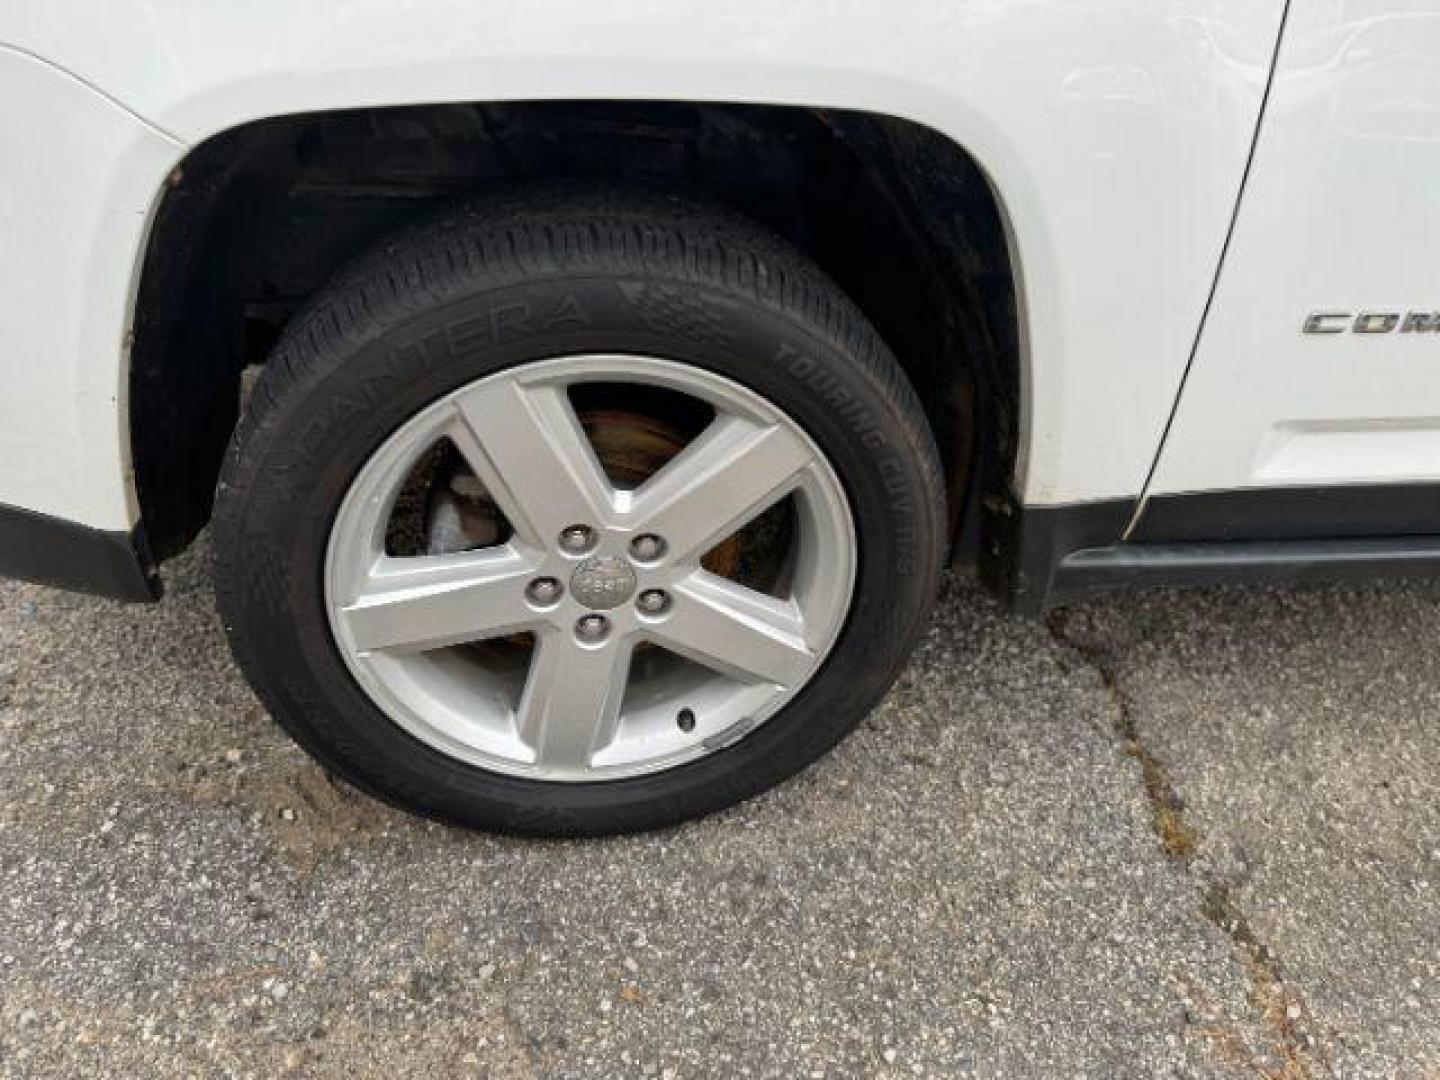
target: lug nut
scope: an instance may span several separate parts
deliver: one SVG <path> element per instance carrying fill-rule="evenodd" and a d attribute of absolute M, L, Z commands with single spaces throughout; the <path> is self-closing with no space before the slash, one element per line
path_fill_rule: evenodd
<path fill-rule="evenodd" d="M 565 528 L 560 535 L 560 546 L 566 551 L 573 554 L 583 554 L 593 546 L 594 540 L 594 530 L 586 525 L 578 524 Z"/>
<path fill-rule="evenodd" d="M 576 622 L 575 633 L 582 642 L 594 644 L 604 640 L 609 631 L 610 625 L 608 619 L 601 615 L 591 614 L 582 617 Z"/>
<path fill-rule="evenodd" d="M 664 613 L 670 607 L 670 597 L 661 589 L 650 589 L 640 593 L 636 601 L 636 605 L 641 612 L 648 615 L 658 615 Z"/>
<path fill-rule="evenodd" d="M 641 534 L 633 539 L 631 545 L 631 553 L 638 560 L 646 562 L 656 560 L 664 554 L 666 547 L 665 541 L 657 535 L 651 534 Z"/>
<path fill-rule="evenodd" d="M 556 579 L 551 577 L 539 577 L 528 584 L 526 591 L 526 596 L 528 600 L 535 604 L 544 606 L 552 604 L 560 598 L 562 591 L 561 583 Z"/>

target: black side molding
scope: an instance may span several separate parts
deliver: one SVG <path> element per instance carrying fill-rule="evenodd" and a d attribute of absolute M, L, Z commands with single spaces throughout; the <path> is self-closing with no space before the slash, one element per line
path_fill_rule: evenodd
<path fill-rule="evenodd" d="M 1006 501 L 987 508 L 983 533 L 982 570 L 986 582 L 1012 610 L 1034 615 L 1055 604 L 1109 589 L 1224 584 L 1297 584 L 1387 576 L 1440 576 L 1440 483 L 1388 485 L 1339 485 L 1169 494 L 1148 499 L 1136 526 L 1127 533 L 1136 503 L 1126 500 L 1027 508 Z"/>
<path fill-rule="evenodd" d="M 1340 485 L 1233 490 L 1160 495 L 1149 498 L 1136 529 L 1128 540 L 1135 543 L 1173 543 L 1242 540 L 1305 540 L 1320 537 L 1339 539 L 1440 535 L 1440 484 L 1413 483 L 1377 485 Z"/>
<path fill-rule="evenodd" d="M 1062 560 L 1047 601 L 1054 603 L 1112 589 L 1138 587 L 1183 587 L 1226 584 L 1257 585 L 1295 585 L 1396 576 L 1440 576 L 1440 537 L 1403 536 L 1390 538 L 1293 541 L 1242 541 L 1178 544 L 1123 544 L 1074 552 Z"/>
<path fill-rule="evenodd" d="M 0 505 L 0 575 L 127 601 L 155 601 L 161 597 L 161 584 L 140 526 L 130 533 L 98 530 L 80 524 L 18 508 Z"/>
<path fill-rule="evenodd" d="M 1105 547 L 1120 541 L 1137 505 L 1130 499 L 1044 507 L 1023 507 L 1013 500 L 996 498 L 984 503 L 979 568 L 981 581 L 1013 611 L 1036 615 L 1055 599 L 1056 577 L 1066 558 L 1076 551 Z"/>

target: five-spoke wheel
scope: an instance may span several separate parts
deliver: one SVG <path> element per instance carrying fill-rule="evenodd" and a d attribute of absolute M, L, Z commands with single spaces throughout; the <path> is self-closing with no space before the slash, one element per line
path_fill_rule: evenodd
<path fill-rule="evenodd" d="M 360 470 L 334 521 L 326 577 L 334 632 L 356 677 L 398 724 L 435 748 L 489 769 L 551 780 L 592 780 L 655 771 L 704 754 L 762 723 L 807 681 L 834 642 L 848 607 L 855 565 L 853 528 L 841 485 L 811 440 L 777 409 L 730 379 L 671 361 L 620 355 L 582 355 L 539 362 L 486 377 L 433 403 L 393 435 Z M 453 491 L 457 472 L 473 499 L 488 501 L 503 519 L 503 531 L 458 551 L 397 556 L 386 549 L 393 514 L 417 468 L 438 447 L 453 448 L 453 464 L 423 478 Z M 608 449 L 629 432 L 657 429 L 682 413 L 707 417 L 698 432 L 631 489 L 615 484 L 624 456 Z M 747 556 L 764 560 L 769 576 L 749 584 L 706 568 L 705 557 L 778 509 L 785 520 L 748 544 Z M 598 452 L 570 390 L 587 385 L 630 407 L 603 411 L 613 431 Z M 526 672 L 517 680 L 513 652 L 466 646 L 518 638 Z M 694 717 L 687 729 L 676 722 L 683 711 Z"/>

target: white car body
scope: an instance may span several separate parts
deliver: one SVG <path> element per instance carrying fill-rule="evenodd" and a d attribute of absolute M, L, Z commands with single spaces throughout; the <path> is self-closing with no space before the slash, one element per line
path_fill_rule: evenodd
<path fill-rule="evenodd" d="M 1006 224 L 1020 313 L 1020 421 L 1010 487 L 1023 513 L 1105 505 L 1121 535 L 1079 538 L 1051 554 L 1145 538 L 1147 506 L 1185 495 L 1355 486 L 1435 494 L 1440 478 L 1440 268 L 1433 253 L 1440 231 L 1440 12 L 1427 0 L 996 0 L 875 2 L 622 0 L 602 5 L 571 0 L 347 0 L 315 5 L 266 0 L 235 6 L 182 0 L 50 0 L 0 9 L 0 277 L 7 285 L 0 311 L 0 505 L 109 534 L 129 534 L 142 520 L 131 464 L 130 353 L 140 276 L 167 180 L 197 146 L 243 124 L 294 114 L 415 104 L 556 101 L 734 102 L 850 110 L 911 121 L 935 131 L 972 158 L 990 183 Z M 1346 530 L 1302 523 L 1273 536 L 1152 529 L 1155 541 L 1426 533 L 1410 510 L 1404 531 L 1382 519 Z M 1303 333 L 1312 313 L 1344 315 L 1318 325 L 1338 333 Z"/>

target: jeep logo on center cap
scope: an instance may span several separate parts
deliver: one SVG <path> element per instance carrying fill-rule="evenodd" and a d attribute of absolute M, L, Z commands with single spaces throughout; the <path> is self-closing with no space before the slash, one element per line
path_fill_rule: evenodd
<path fill-rule="evenodd" d="M 595 556 L 587 559 L 578 566 L 572 577 L 570 588 L 572 596 L 587 608 L 599 610 L 611 609 L 629 600 L 637 588 L 637 578 L 633 569 L 622 559 L 611 556 Z"/>

